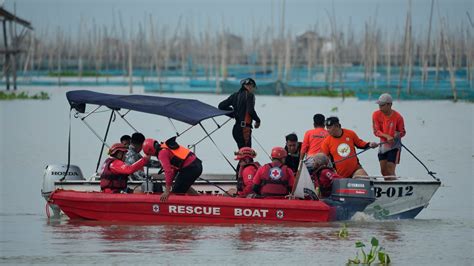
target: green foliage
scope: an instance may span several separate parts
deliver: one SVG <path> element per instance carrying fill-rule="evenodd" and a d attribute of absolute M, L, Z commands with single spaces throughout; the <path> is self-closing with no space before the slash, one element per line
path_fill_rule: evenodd
<path fill-rule="evenodd" d="M 371 243 L 371 247 L 368 253 L 364 250 L 365 246 L 364 242 L 358 241 L 355 243 L 355 247 L 359 249 L 356 254 L 356 257 L 353 259 L 348 259 L 348 265 L 361 264 L 366 265 L 370 265 L 374 262 L 377 257 L 379 261 L 379 264 L 384 265 L 388 265 L 391 261 L 389 255 L 384 251 L 383 247 L 380 247 L 378 239 L 372 236 Z"/>
<path fill-rule="evenodd" d="M 325 89 L 316 89 L 312 90 L 297 91 L 291 92 L 286 92 L 286 95 L 291 96 L 312 96 L 333 97 L 342 97 L 342 93 L 340 91 Z M 353 91 L 347 90 L 343 93 L 345 97 L 355 97 L 355 92 Z"/>
<path fill-rule="evenodd" d="M 337 112 L 338 111 L 338 107 L 336 106 L 332 108 L 331 107 L 331 112 Z"/>
<path fill-rule="evenodd" d="M 338 237 L 342 239 L 347 238 L 348 238 L 348 234 L 347 225 L 345 224 L 344 223 L 343 228 L 340 229 L 338 233 Z"/>
<path fill-rule="evenodd" d="M 383 208 L 379 205 L 375 205 L 374 208 L 374 218 L 378 219 L 380 220 L 385 219 L 389 216 L 390 212 L 386 209 Z"/>
<path fill-rule="evenodd" d="M 48 76 L 53 77 L 59 77 L 57 76 L 66 77 L 79 77 L 79 72 L 75 71 L 65 70 L 66 71 L 56 72 L 50 72 L 49 71 Z M 83 71 L 82 73 L 82 77 L 91 77 L 104 76 L 98 72 L 94 71 Z"/>
<path fill-rule="evenodd" d="M 50 98 L 48 93 L 42 91 L 39 93 L 35 94 L 31 96 L 28 95 L 28 92 L 24 92 L 16 93 L 15 92 L 7 93 L 3 91 L 0 91 L 0 100 L 7 100 L 26 99 L 45 100 L 49 100 Z"/>

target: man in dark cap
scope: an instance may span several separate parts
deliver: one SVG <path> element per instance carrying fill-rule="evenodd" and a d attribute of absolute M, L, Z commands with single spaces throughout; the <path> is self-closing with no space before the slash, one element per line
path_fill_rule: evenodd
<path fill-rule="evenodd" d="M 236 142 L 239 149 L 243 147 L 251 147 L 251 135 L 253 126 L 258 129 L 261 121 L 255 110 L 255 96 L 253 92 L 256 88 L 256 84 L 254 80 L 250 78 L 246 78 L 240 82 L 241 84 L 241 88 L 219 104 L 218 109 L 234 112 L 229 116 L 235 118 L 235 124 L 232 133 L 233 137 Z M 252 121 L 256 122 L 252 127 Z"/>
<path fill-rule="evenodd" d="M 354 131 L 345 128 L 341 128 L 341 125 L 337 117 L 328 117 L 325 122 L 326 127 L 329 134 L 324 140 L 321 146 L 321 152 L 329 156 L 334 163 L 337 173 L 342 177 L 347 178 L 351 178 L 355 176 L 366 176 L 368 175 L 359 162 L 355 148 L 363 149 L 374 148 L 378 146 L 378 144 L 374 142 L 366 142 L 360 139 Z"/>

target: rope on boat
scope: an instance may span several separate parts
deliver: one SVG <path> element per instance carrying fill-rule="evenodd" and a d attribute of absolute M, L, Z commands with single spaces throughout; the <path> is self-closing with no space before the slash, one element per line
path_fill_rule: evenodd
<path fill-rule="evenodd" d="M 253 133 L 252 136 L 252 137 L 264 152 L 270 159 L 270 160 L 272 159 L 270 155 L 263 147 L 254 135 Z"/>
<path fill-rule="evenodd" d="M 402 147 L 406 149 L 422 166 L 426 169 L 428 174 L 433 177 L 436 181 L 440 181 L 440 179 L 435 176 L 436 173 L 429 170 L 425 164 L 416 156 L 415 156 L 413 152 L 412 152 L 403 144 L 402 143 Z"/>
<path fill-rule="evenodd" d="M 226 194 L 231 197 L 233 197 L 232 195 L 228 193 L 228 192 L 218 185 L 209 181 L 209 180 L 199 177 L 197 178 L 200 180 L 202 180 L 208 183 L 209 184 L 214 186 L 218 188 Z"/>
<path fill-rule="evenodd" d="M 67 176 L 70 166 L 71 148 L 71 117 L 72 107 L 71 107 L 69 115 L 69 124 L 68 141 L 68 161 L 66 170 L 63 177 L 59 180 L 62 181 L 67 177 Z"/>
<path fill-rule="evenodd" d="M 45 206 L 46 210 L 46 214 L 48 219 L 50 219 L 51 215 L 50 214 L 50 205 L 48 201 L 47 201 Z"/>
<path fill-rule="evenodd" d="M 218 146 L 207 131 L 201 123 L 199 123 L 199 124 L 204 131 L 215 146 L 220 153 L 229 164 L 236 173 L 237 171 L 237 170 L 232 164 L 229 160 L 219 148 Z"/>

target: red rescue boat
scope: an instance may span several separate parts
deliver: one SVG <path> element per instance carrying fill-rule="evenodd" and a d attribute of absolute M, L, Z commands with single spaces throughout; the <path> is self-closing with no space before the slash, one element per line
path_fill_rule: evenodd
<path fill-rule="evenodd" d="M 160 194 L 113 194 L 97 192 L 87 192 L 63 190 L 58 189 L 50 197 L 50 204 L 57 205 L 70 219 L 82 219 L 104 221 L 116 221 L 158 223 L 268 223 L 295 222 L 326 222 L 336 220 L 336 208 L 330 206 L 324 202 L 315 200 L 261 199 L 234 198 L 215 195 L 190 196 L 182 195 L 170 195 L 167 202 L 160 202 Z"/>

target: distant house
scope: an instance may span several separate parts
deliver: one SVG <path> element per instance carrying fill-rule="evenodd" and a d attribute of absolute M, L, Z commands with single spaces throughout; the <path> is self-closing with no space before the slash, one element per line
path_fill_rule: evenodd
<path fill-rule="evenodd" d="M 321 54 L 330 51 L 333 46 L 332 42 L 328 39 L 320 36 L 316 32 L 312 31 L 308 31 L 296 37 L 297 58 L 296 59 L 297 63 L 304 64 L 308 62 L 308 57 L 313 57 L 313 62 L 316 62 L 321 56 Z"/>
<path fill-rule="evenodd" d="M 244 46 L 242 37 L 229 33 L 224 33 L 224 35 L 219 37 L 218 42 L 218 47 L 222 54 L 222 50 L 224 44 L 225 44 L 228 61 L 226 61 L 230 64 L 236 64 L 240 63 L 243 58 L 243 54 Z"/>

